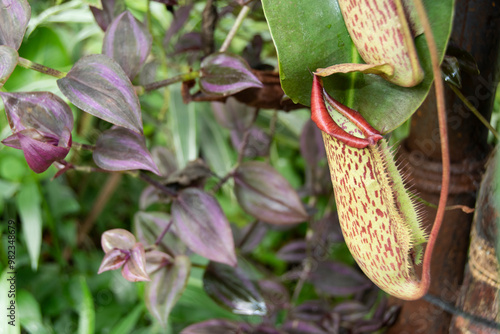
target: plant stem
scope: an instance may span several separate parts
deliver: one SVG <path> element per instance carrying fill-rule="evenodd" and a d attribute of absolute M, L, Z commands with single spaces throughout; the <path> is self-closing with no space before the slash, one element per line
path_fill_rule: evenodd
<path fill-rule="evenodd" d="M 142 171 L 140 171 L 138 177 L 139 175 L 139 178 L 145 181 L 153 186 L 157 189 L 172 197 L 177 197 L 177 192 L 174 190 L 165 186 L 159 182 L 153 179 L 148 175 Z"/>
<path fill-rule="evenodd" d="M 87 235 L 92 228 L 96 220 L 99 216 L 114 193 L 120 182 L 123 174 L 119 173 L 111 173 L 106 182 L 100 192 L 97 198 L 94 202 L 91 210 L 89 214 L 80 229 L 78 233 L 77 241 L 77 245 L 81 245 Z"/>
<path fill-rule="evenodd" d="M 249 142 L 250 132 L 252 127 L 255 122 L 260 108 L 256 108 L 249 126 L 245 130 L 241 146 L 240 146 L 238 155 L 237 162 L 233 168 L 223 177 L 219 181 L 212 189 L 212 193 L 216 193 L 234 174 L 241 163 L 244 157 L 244 152 Z"/>
<path fill-rule="evenodd" d="M 414 0 L 414 4 L 418 14 L 419 19 L 423 27 L 429 50 L 434 78 L 434 82 L 436 93 L 437 107 L 439 126 L 443 169 L 442 176 L 442 182 L 438 208 L 436 215 L 426 248 L 423 261 L 422 274 L 420 285 L 420 297 L 423 297 L 428 291 L 430 284 L 430 268 L 433 249 L 435 245 L 438 234 L 443 221 L 449 189 L 450 175 L 450 162 L 448 140 L 446 114 L 444 96 L 444 90 L 437 50 L 433 34 L 422 0 Z"/>
<path fill-rule="evenodd" d="M 76 149 L 77 150 L 83 150 L 94 151 L 96 147 L 93 145 L 84 144 L 73 141 L 72 144 L 72 148 Z"/>
<path fill-rule="evenodd" d="M 228 51 L 227 50 L 231 42 L 242 23 L 245 18 L 249 12 L 250 8 L 248 5 L 244 5 L 246 6 L 243 6 L 236 20 L 228 34 L 219 51 L 222 52 Z"/>
<path fill-rule="evenodd" d="M 164 80 L 144 85 L 144 90 L 147 92 L 158 89 L 164 87 L 165 87 L 174 83 L 193 80 L 199 77 L 201 72 L 197 71 L 193 71 L 188 73 L 183 74 Z"/>
<path fill-rule="evenodd" d="M 163 238 L 166 234 L 170 228 L 173 223 L 173 222 L 172 218 L 167 225 L 163 230 L 159 236 L 157 238 L 155 242 L 155 246 L 158 246 L 161 242 Z"/>
<path fill-rule="evenodd" d="M 500 140 L 500 136 L 496 130 L 493 127 L 481 114 L 469 101 L 456 86 L 452 84 L 448 84 L 448 85 L 454 92 L 459 98 L 469 109 L 486 127 L 490 130 L 497 140 Z"/>
<path fill-rule="evenodd" d="M 64 78 L 67 74 L 67 73 L 56 70 L 31 61 L 21 57 L 19 57 L 18 64 L 20 66 L 29 69 L 33 70 L 55 77 L 59 79 Z"/>

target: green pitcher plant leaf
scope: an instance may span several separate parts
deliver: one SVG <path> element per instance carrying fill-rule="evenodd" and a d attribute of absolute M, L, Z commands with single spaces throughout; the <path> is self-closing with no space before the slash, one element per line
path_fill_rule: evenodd
<path fill-rule="evenodd" d="M 310 1 L 306 0 L 289 1 L 285 0 L 262 0 L 263 7 L 275 46 L 278 54 L 281 83 L 285 93 L 296 103 L 310 105 L 310 98 L 312 78 L 311 71 L 339 64 L 362 64 L 363 61 L 347 30 L 338 2 L 327 0 Z M 424 35 L 419 35 L 414 41 L 419 62 L 424 74 L 422 82 L 411 88 L 402 87 L 387 81 L 378 75 L 358 73 L 339 73 L 323 79 L 327 91 L 338 101 L 360 112 L 373 127 L 384 133 L 391 131 L 408 119 L 421 103 L 429 91 L 433 78 L 429 53 Z M 454 0 L 435 1 L 423 0 L 425 5 L 439 52 L 440 59 L 442 59 L 451 30 Z M 411 31 L 416 30 L 411 24 L 414 20 L 410 19 Z M 377 65 L 382 65 L 383 61 Z"/>

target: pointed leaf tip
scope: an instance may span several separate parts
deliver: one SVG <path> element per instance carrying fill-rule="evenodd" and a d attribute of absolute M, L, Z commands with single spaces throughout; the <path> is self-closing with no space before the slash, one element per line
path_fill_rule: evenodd
<path fill-rule="evenodd" d="M 57 81 L 58 86 L 63 94 L 76 106 L 86 112 L 111 123 L 131 130 L 142 135 L 143 127 L 141 116 L 141 110 L 138 98 L 128 77 L 118 63 L 104 55 L 90 55 L 79 59 L 65 77 Z"/>
<path fill-rule="evenodd" d="M 152 278 L 152 281 L 146 284 L 145 295 L 146 306 L 153 316 L 165 327 L 168 321 L 170 312 L 182 294 L 185 288 L 190 274 L 191 262 L 187 256 L 177 256 L 174 260 L 172 264 L 165 266 L 155 273 Z"/>
<path fill-rule="evenodd" d="M 201 64 L 201 71 L 202 75 L 200 79 L 200 85 L 202 90 L 209 94 L 214 95 L 226 96 L 231 95 L 248 88 L 262 88 L 263 85 L 260 81 L 252 72 L 245 60 L 238 56 L 226 53 L 216 53 L 205 58 Z"/>
<path fill-rule="evenodd" d="M 124 128 L 117 127 L 103 132 L 99 137 L 96 143 L 96 148 L 93 152 L 93 158 L 97 166 L 106 170 L 114 171 L 135 170 L 139 169 L 148 170 L 160 176 L 160 173 L 152 157 L 145 144 L 145 140 L 143 136 Z"/>
<path fill-rule="evenodd" d="M 105 254 L 98 271 L 97 274 L 101 274 L 103 272 L 117 269 L 123 266 L 126 262 L 129 257 L 129 254 L 119 249 L 114 249 Z"/>
<path fill-rule="evenodd" d="M 180 192 L 172 206 L 172 215 L 178 236 L 193 251 L 211 260 L 227 264 L 234 267 L 237 263 L 232 232 L 228 221 L 216 199 L 202 190 L 195 188 L 186 188 Z"/>
<path fill-rule="evenodd" d="M 142 281 L 150 281 L 150 278 L 146 270 L 146 260 L 144 246 L 140 243 L 136 243 L 130 252 L 130 256 L 126 262 L 122 269 L 122 276 L 129 281 L 133 282 Z"/>
<path fill-rule="evenodd" d="M 73 126 L 73 115 L 68 105 L 60 98 L 49 92 L 34 92 L 8 93 L 2 92 L 0 96 L 4 103 L 7 119 L 14 134 L 2 141 L 4 145 L 23 150 L 27 162 L 31 169 L 37 173 L 41 173 L 48 169 L 53 162 L 64 159 L 72 146 L 71 130 Z"/>
<path fill-rule="evenodd" d="M 122 68 L 131 81 L 138 73 L 150 52 L 152 43 L 152 36 L 143 24 L 138 21 L 129 11 L 125 11 L 113 20 L 111 24 L 107 29 L 104 37 L 103 44 L 102 53 L 110 58 L 114 59 Z"/>
<path fill-rule="evenodd" d="M 241 164 L 238 168 L 234 176 L 235 182 L 235 186 L 234 190 L 238 201 L 245 211 L 255 217 L 265 222 L 279 225 L 299 223 L 308 219 L 308 215 L 297 193 L 285 178 L 269 165 L 265 163 L 256 161 L 249 161 Z"/>

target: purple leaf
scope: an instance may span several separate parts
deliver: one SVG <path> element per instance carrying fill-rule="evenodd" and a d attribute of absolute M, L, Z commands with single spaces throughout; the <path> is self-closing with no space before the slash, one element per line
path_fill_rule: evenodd
<path fill-rule="evenodd" d="M 383 316 L 383 321 L 384 325 L 388 326 L 392 326 L 396 321 L 398 318 L 399 314 L 401 310 L 401 306 L 397 305 L 391 305 L 385 312 Z"/>
<path fill-rule="evenodd" d="M 173 263 L 174 262 L 173 258 L 169 255 L 163 252 L 155 250 L 153 250 L 146 253 L 146 272 L 150 275 L 151 275 L 160 269 L 164 267 Z"/>
<path fill-rule="evenodd" d="M 142 192 L 139 199 L 139 209 L 141 210 L 145 210 L 151 205 L 160 202 L 160 193 L 154 186 L 150 185 L 149 184 Z"/>
<path fill-rule="evenodd" d="M 0 0 L 0 45 L 7 45 L 17 50 L 21 45 L 26 29 L 26 28 L 31 16 L 31 8 L 26 0 Z"/>
<path fill-rule="evenodd" d="M 122 269 L 122 276 L 129 281 L 133 282 L 142 281 L 150 281 L 149 277 L 146 270 L 146 266 L 145 251 L 143 245 L 140 243 L 136 243 L 130 251 L 130 256 L 124 265 Z"/>
<path fill-rule="evenodd" d="M 246 212 L 259 219 L 265 222 L 278 225 L 293 224 L 307 220 L 308 216 L 304 208 L 298 195 L 285 178 L 279 174 L 276 170 L 266 163 L 255 161 L 249 161 L 241 164 L 234 175 L 235 185 L 234 189 L 237 199 L 241 206 Z"/>
<path fill-rule="evenodd" d="M 252 329 L 249 324 L 243 323 L 238 323 L 233 321 L 225 320 L 212 319 L 207 321 L 201 322 L 190 326 L 184 329 L 180 334 L 224 334 L 250 334 Z"/>
<path fill-rule="evenodd" d="M 330 332 L 327 332 L 322 329 L 314 324 L 303 321 L 297 320 L 292 320 L 294 321 L 289 321 L 284 324 L 282 328 L 289 334 L 327 334 Z"/>
<path fill-rule="evenodd" d="M 66 144 L 70 143 L 71 134 L 71 130 L 73 126 L 73 115 L 71 110 L 67 104 L 57 96 L 49 92 L 33 92 L 11 93 L 4 93 L 0 92 L 0 96 L 4 103 L 7 117 L 10 127 L 14 133 L 28 129 L 35 129 L 44 136 L 52 137 Z"/>
<path fill-rule="evenodd" d="M 307 258 L 307 244 L 305 240 L 299 240 L 297 241 L 293 241 L 288 243 L 281 248 L 276 254 L 277 257 L 282 260 L 291 263 L 300 263 Z"/>
<path fill-rule="evenodd" d="M 262 88 L 263 84 L 259 80 L 251 71 L 248 65 L 244 59 L 238 56 L 226 53 L 217 53 L 209 56 L 204 59 L 201 64 L 200 88 L 206 93 L 211 95 L 226 96 L 234 94 L 248 88 Z"/>
<path fill-rule="evenodd" d="M 326 152 L 325 150 L 321 132 L 316 125 L 312 120 L 308 120 L 305 124 L 302 130 L 300 141 L 300 147 L 301 153 L 304 158 L 308 164 L 310 168 L 316 167 L 321 160 L 326 158 Z"/>
<path fill-rule="evenodd" d="M 225 103 L 219 102 L 212 102 L 211 104 L 214 115 L 218 123 L 222 126 L 228 129 L 232 130 L 243 131 L 249 127 L 252 123 L 254 116 L 255 111 L 254 108 L 249 107 L 244 104 L 239 102 L 233 97 L 228 97 Z"/>
<path fill-rule="evenodd" d="M 190 51 L 200 51 L 202 47 L 202 37 L 201 33 L 197 32 L 190 32 L 181 36 L 175 46 L 174 50 L 174 54 L 178 54 L 183 53 Z"/>
<path fill-rule="evenodd" d="M 101 239 L 101 246 L 106 254 L 114 249 L 124 250 L 131 250 L 134 246 L 136 242 L 135 236 L 127 230 L 121 229 L 114 229 L 106 231 L 102 234 Z"/>
<path fill-rule="evenodd" d="M 145 140 L 143 136 L 124 128 L 113 128 L 102 133 L 99 137 L 96 143 L 96 147 L 93 153 L 93 158 L 97 166 L 106 170 L 115 171 L 133 170 L 140 169 L 148 170 L 159 175 L 160 173 L 151 156 L 145 145 Z"/>
<path fill-rule="evenodd" d="M 196 188 L 187 188 L 179 192 L 178 196 L 172 205 L 172 217 L 179 237 L 191 250 L 211 260 L 227 264 L 233 266 L 237 263 L 231 229 L 228 221 L 216 199 L 210 195 Z"/>
<path fill-rule="evenodd" d="M 369 311 L 367 307 L 358 301 L 351 300 L 347 300 L 337 305 L 333 308 L 333 312 L 340 314 L 342 321 L 353 323 L 357 323 L 367 315 Z"/>
<path fill-rule="evenodd" d="M 373 285 L 364 275 L 353 268 L 344 264 L 332 261 L 327 261 L 323 262 L 320 262 L 315 270 L 310 273 L 309 282 L 313 283 L 315 288 L 318 293 L 322 293 L 334 296 L 346 296 L 369 288 Z"/>
<path fill-rule="evenodd" d="M 134 233 L 137 237 L 140 242 L 146 245 L 153 245 L 158 237 L 161 233 L 168 225 L 171 219 L 169 215 L 165 213 L 161 212 L 146 212 L 138 211 L 134 216 Z"/>
<path fill-rule="evenodd" d="M 18 60 L 18 54 L 16 50 L 6 45 L 0 45 L 0 89 L 8 79 L 15 68 L 17 64 Z"/>
<path fill-rule="evenodd" d="M 43 136 L 41 133 L 33 129 L 27 129 L 14 134 L 2 143 L 7 144 L 10 138 L 16 136 L 23 151 L 28 166 L 36 173 L 41 173 L 47 170 L 54 161 L 58 161 L 64 159 L 68 153 L 70 149 L 69 147 L 57 147 L 58 143 L 57 138 Z M 68 144 L 71 145 L 71 140 Z"/>
<path fill-rule="evenodd" d="M 164 37 L 163 42 L 163 46 L 166 47 L 169 43 L 172 36 L 180 30 L 188 20 L 193 5 L 191 4 L 184 6 L 180 7 L 175 11 L 174 18 L 167 31 Z"/>
<path fill-rule="evenodd" d="M 115 270 L 123 266 L 130 256 L 129 252 L 126 252 L 120 249 L 114 249 L 106 253 L 102 261 L 99 269 L 97 273 L 100 274 L 103 272 L 111 270 Z"/>
<path fill-rule="evenodd" d="M 268 310 L 268 315 L 271 315 L 289 306 L 290 297 L 287 288 L 282 284 L 278 282 L 270 280 L 260 280 L 258 283 L 261 294 L 266 302 L 266 306 Z"/>
<path fill-rule="evenodd" d="M 152 149 L 151 153 L 154 161 L 160 172 L 161 176 L 166 177 L 170 175 L 178 169 L 177 162 L 174 154 L 165 147 L 161 147 L 157 146 Z"/>
<path fill-rule="evenodd" d="M 255 126 L 250 129 L 250 132 L 247 145 L 243 154 L 245 158 L 249 158 L 252 159 L 258 156 L 267 156 L 269 153 L 269 148 L 271 141 L 270 137 L 261 129 Z M 231 141 L 234 147 L 238 151 L 240 151 L 243 144 L 244 132 L 243 132 L 234 129 L 231 133 Z"/>
<path fill-rule="evenodd" d="M 306 188 L 309 194 L 323 194 L 331 192 L 331 188 L 324 181 L 325 178 L 329 178 L 329 173 L 328 166 L 326 162 L 326 154 L 321 133 L 315 123 L 310 120 L 304 124 L 300 139 L 300 151 L 306 162 Z"/>
<path fill-rule="evenodd" d="M 383 324 L 381 320 L 373 319 L 369 320 L 362 320 L 358 322 L 356 322 L 353 328 L 353 332 L 354 334 L 365 333 L 372 333 L 376 332 L 382 328 Z"/>
<path fill-rule="evenodd" d="M 267 311 L 266 305 L 262 297 L 255 286 L 239 267 L 235 268 L 219 263 L 211 262 L 204 273 L 203 280 L 203 286 L 206 293 L 218 304 L 236 314 L 251 315 L 265 315 Z"/>
<path fill-rule="evenodd" d="M 153 275 L 152 281 L 146 284 L 145 295 L 146 306 L 152 315 L 165 327 L 171 310 L 182 294 L 188 281 L 191 266 L 190 259 L 186 256 L 177 256 L 172 264 L 165 266 L 155 273 Z"/>
<path fill-rule="evenodd" d="M 100 0 L 103 8 L 101 9 L 91 6 L 90 7 L 91 10 L 97 23 L 103 31 L 106 31 L 107 27 L 113 20 L 117 16 L 121 13 L 126 9 L 124 0 Z"/>
<path fill-rule="evenodd" d="M 292 314 L 293 318 L 294 318 L 310 322 L 320 322 L 322 318 L 330 312 L 330 308 L 328 304 L 323 300 L 311 300 L 297 306 L 292 310 Z"/>
<path fill-rule="evenodd" d="M 250 333 L 253 334 L 290 334 L 273 327 L 275 326 L 265 324 L 261 324 Z"/>
<path fill-rule="evenodd" d="M 107 29 L 104 37 L 103 44 L 102 53 L 110 58 L 114 59 L 122 68 L 131 81 L 138 73 L 150 52 L 152 43 L 152 36 L 144 25 L 135 19 L 131 12 L 125 11 L 113 20 L 111 24 Z"/>
<path fill-rule="evenodd" d="M 171 221 L 170 215 L 162 212 L 143 212 L 139 211 L 134 216 L 134 232 L 140 242 L 146 245 L 153 245 L 156 240 Z M 158 245 L 158 249 L 165 252 L 170 252 L 176 255 L 182 255 L 186 253 L 186 247 L 173 232 L 174 225 L 171 225 L 168 231 Z"/>
<path fill-rule="evenodd" d="M 84 57 L 77 61 L 73 67 L 64 78 L 58 80 L 57 83 L 61 91 L 74 105 L 87 112 L 97 117 L 119 126 L 127 128 L 142 135 L 143 128 L 139 101 L 130 80 L 120 66 L 113 60 L 103 55 L 90 55 Z"/>
<path fill-rule="evenodd" d="M 268 230 L 268 225 L 262 222 L 255 222 L 256 225 L 252 224 L 247 224 L 244 228 L 240 230 L 236 227 L 234 227 L 235 242 L 238 246 L 240 252 L 245 253 L 249 253 L 253 251 L 262 240 L 266 234 Z"/>
<path fill-rule="evenodd" d="M 73 126 L 73 115 L 68 105 L 54 94 L 47 92 L 31 92 L 27 93 L 0 93 L 0 96 L 4 103 L 8 122 L 14 134 L 1 142 L 7 146 L 22 149 L 28 164 L 33 171 L 40 173 L 44 171 L 55 161 L 64 159 L 71 147 L 72 140 L 71 135 L 71 130 Z"/>

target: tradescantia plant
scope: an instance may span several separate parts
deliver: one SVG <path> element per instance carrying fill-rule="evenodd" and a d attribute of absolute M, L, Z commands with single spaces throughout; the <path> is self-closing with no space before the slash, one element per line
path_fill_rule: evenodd
<path fill-rule="evenodd" d="M 145 284 L 139 292 L 151 317 L 145 317 L 152 328 L 169 328 L 177 317 L 170 317 L 194 285 L 221 308 L 228 319 L 196 319 L 173 332 L 190 333 L 292 333 L 373 332 L 392 325 L 398 308 L 388 306 L 375 285 L 401 299 L 416 299 L 425 294 L 430 280 L 425 266 L 431 256 L 426 252 L 421 282 L 413 269 L 422 262 L 423 247 L 429 233 L 420 227 L 418 213 L 383 135 L 404 122 L 415 111 L 433 82 L 431 58 L 437 52 L 420 35 L 421 29 L 411 8 L 413 1 L 308 1 L 262 0 L 262 5 L 278 55 L 280 77 L 261 59 L 262 37 L 256 36 L 241 53 L 229 45 L 249 10 L 260 10 L 259 5 L 241 4 L 219 10 L 207 0 L 201 28 L 178 37 L 190 16 L 200 15 L 196 4 L 173 1 L 158 1 L 163 14 L 172 16 L 167 25 L 150 7 L 143 12 L 129 2 L 120 0 L 101 0 L 101 8 L 85 5 L 103 31 L 101 54 L 84 54 L 65 73 L 37 64 L 17 55 L 32 11 L 25 0 L 0 0 L 0 25 L 0 85 L 7 84 L 0 93 L 12 134 L 2 140 L 3 145 L 22 150 L 28 166 L 37 174 L 56 168 L 55 176 L 64 179 L 72 175 L 110 173 L 148 184 L 140 195 L 132 225 L 111 226 L 106 223 L 100 239 L 102 260 L 97 273 L 120 270 L 124 279 Z M 56 77 L 55 92 L 12 92 L 7 89 L 16 65 Z M 433 24 L 440 60 L 450 32 L 453 2 L 449 0 L 440 2 L 424 1 Z M 241 9 L 226 39 L 217 52 L 213 41 L 218 15 L 230 15 L 236 7 Z M 288 110 L 287 99 L 311 107 L 313 124 L 301 116 L 260 110 L 260 105 L 276 105 Z M 297 190 L 301 180 L 290 165 L 297 157 L 280 156 L 282 142 L 296 150 L 299 132 L 302 159 L 297 164 L 306 170 L 305 185 Z M 326 161 L 329 165 L 337 206 L 333 206 Z M 100 124 L 86 133 L 79 130 L 92 119 Z M 346 244 L 360 268 L 356 268 L 346 251 L 337 251 Z M 374 13 L 365 5 L 380 8 Z M 167 71 L 181 74 L 164 77 Z M 181 89 L 171 88 L 175 84 L 183 84 Z M 383 21 L 379 30 L 372 28 Z"/>

